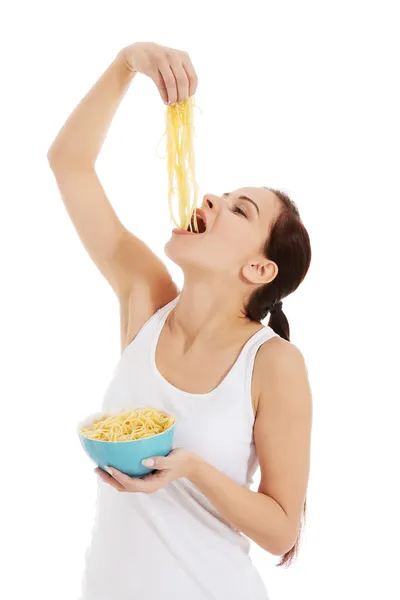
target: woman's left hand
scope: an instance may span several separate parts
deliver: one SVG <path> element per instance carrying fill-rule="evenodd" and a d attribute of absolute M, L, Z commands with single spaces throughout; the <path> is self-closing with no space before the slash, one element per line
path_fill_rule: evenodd
<path fill-rule="evenodd" d="M 144 465 L 153 469 L 157 469 L 157 473 L 151 473 L 141 478 L 133 478 L 113 468 L 106 467 L 110 474 L 97 467 L 95 471 L 103 481 L 109 484 L 117 490 L 121 492 L 130 492 L 153 493 L 173 481 L 184 477 L 189 478 L 194 471 L 198 457 L 182 448 L 178 448 L 171 451 L 167 457 L 158 456 L 149 458 L 143 461 Z M 154 461 L 153 463 L 147 461 Z"/>

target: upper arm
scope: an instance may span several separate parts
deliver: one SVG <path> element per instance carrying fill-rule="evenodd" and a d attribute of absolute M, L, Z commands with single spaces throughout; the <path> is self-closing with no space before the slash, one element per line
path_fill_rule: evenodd
<path fill-rule="evenodd" d="M 121 301 L 126 302 L 136 296 L 150 303 L 145 312 L 150 313 L 167 301 L 174 286 L 172 279 L 165 265 L 150 249 L 145 243 L 128 231 L 120 221 L 106 195 L 94 167 L 72 163 L 66 159 L 49 156 L 48 160 L 67 211 L 81 241 L 92 260 L 109 283 Z"/>
<path fill-rule="evenodd" d="M 312 420 L 312 396 L 305 362 L 303 356 L 297 347 L 279 338 L 278 343 L 263 346 L 259 364 L 262 374 L 260 378 L 258 410 L 254 427 L 255 444 L 261 472 L 259 491 L 273 498 L 281 507 L 287 515 L 288 528 L 286 542 L 288 550 L 293 546 L 297 538 L 307 490 L 310 466 L 310 455 Z"/>

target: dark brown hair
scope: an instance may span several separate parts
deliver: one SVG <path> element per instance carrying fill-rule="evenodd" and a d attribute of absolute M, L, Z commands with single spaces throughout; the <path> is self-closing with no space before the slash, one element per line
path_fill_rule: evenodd
<path fill-rule="evenodd" d="M 295 291 L 304 279 L 308 271 L 311 260 L 311 248 L 309 235 L 301 220 L 297 206 L 284 191 L 269 188 L 264 188 L 274 193 L 280 200 L 282 209 L 276 220 L 272 223 L 268 237 L 264 247 L 264 255 L 278 265 L 278 273 L 274 280 L 256 289 L 253 293 L 246 307 L 246 316 L 255 321 L 260 321 L 266 317 L 272 305 Z M 285 340 L 290 341 L 290 330 L 288 321 L 282 309 L 271 314 L 268 325 Z M 293 547 L 281 557 L 280 561 L 276 566 L 289 566 L 298 553 L 300 536 L 302 528 L 306 518 L 306 507 L 307 499 L 305 499 L 303 513 L 303 520 L 300 526 L 299 534 Z"/>

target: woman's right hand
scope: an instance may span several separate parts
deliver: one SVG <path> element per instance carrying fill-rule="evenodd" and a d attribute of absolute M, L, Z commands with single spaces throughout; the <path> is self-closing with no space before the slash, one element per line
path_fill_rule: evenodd
<path fill-rule="evenodd" d="M 187 99 L 195 94 L 198 83 L 198 78 L 188 53 L 187 52 L 163 46 L 150 42 L 137 42 L 125 47 L 122 51 L 126 67 L 133 72 L 139 72 L 150 77 L 155 82 L 164 103 L 173 105 L 177 102 L 183 102 Z"/>

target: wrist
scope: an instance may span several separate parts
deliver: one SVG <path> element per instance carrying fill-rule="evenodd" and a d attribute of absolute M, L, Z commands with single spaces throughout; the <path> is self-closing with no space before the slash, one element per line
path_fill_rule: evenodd
<path fill-rule="evenodd" d="M 190 453 L 188 457 L 188 461 L 187 478 L 191 483 L 195 484 L 201 478 L 201 474 L 204 467 L 206 463 L 202 458 L 195 454 Z"/>
<path fill-rule="evenodd" d="M 121 63 L 127 71 L 134 75 L 135 74 L 139 72 L 135 69 L 130 60 L 128 60 L 127 47 L 124 47 L 118 54 L 118 58 L 120 59 Z"/>

